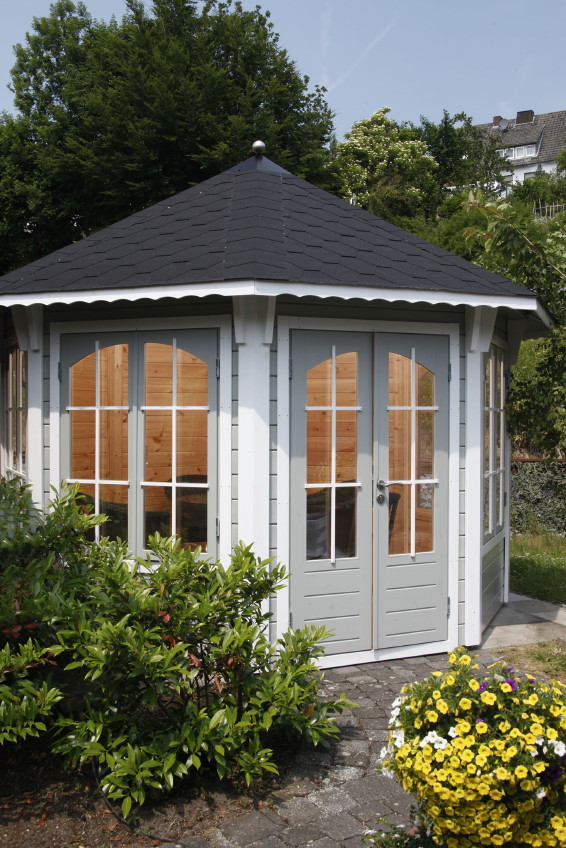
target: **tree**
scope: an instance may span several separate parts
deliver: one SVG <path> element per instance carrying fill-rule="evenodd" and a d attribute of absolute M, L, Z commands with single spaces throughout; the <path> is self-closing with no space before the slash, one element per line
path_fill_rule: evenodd
<path fill-rule="evenodd" d="M 256 137 L 265 141 L 268 155 L 302 177 L 324 184 L 333 119 L 320 88 L 310 91 L 308 78 L 301 76 L 285 50 L 281 48 L 268 17 L 258 9 L 245 12 L 237 2 L 214 0 L 199 5 L 195 0 L 154 0 L 150 14 L 139 0 L 128 0 L 128 12 L 121 21 L 95 21 L 82 3 L 57 0 L 47 18 L 35 18 L 25 46 L 18 45 L 12 78 L 17 117 L 4 115 L 0 123 L 0 163 L 2 187 L 0 198 L 0 252 L 5 270 L 54 249 L 214 175 L 244 158 Z"/>
<path fill-rule="evenodd" d="M 528 447 L 535 446 L 551 456 L 566 450 L 566 306 L 564 294 L 566 282 L 566 216 L 560 216 L 545 222 L 536 221 L 529 206 L 506 200 L 491 201 L 479 196 L 472 195 L 466 205 L 470 209 L 483 214 L 486 226 L 482 228 L 469 228 L 467 239 L 484 244 L 484 253 L 479 263 L 538 293 L 551 311 L 556 323 L 549 338 L 524 344 L 514 373 L 508 408 L 510 429 L 518 446 Z"/>
<path fill-rule="evenodd" d="M 427 152 L 425 143 L 416 139 L 414 131 L 406 125 L 400 125 L 388 118 L 389 108 L 383 108 L 374 113 L 371 117 L 354 123 L 352 129 L 345 134 L 346 141 L 336 144 L 335 165 L 340 185 L 340 192 L 348 201 L 355 198 L 355 202 L 374 214 L 394 221 L 406 217 L 413 217 L 424 211 L 428 194 L 435 182 L 436 162 Z"/>

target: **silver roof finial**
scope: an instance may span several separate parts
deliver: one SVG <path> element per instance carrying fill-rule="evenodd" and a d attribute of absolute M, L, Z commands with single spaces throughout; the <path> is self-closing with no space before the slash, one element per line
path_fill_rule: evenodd
<path fill-rule="evenodd" d="M 258 156 L 262 155 L 264 153 L 265 149 L 265 144 L 262 140 L 257 140 L 253 143 L 252 148 L 253 152 Z"/>

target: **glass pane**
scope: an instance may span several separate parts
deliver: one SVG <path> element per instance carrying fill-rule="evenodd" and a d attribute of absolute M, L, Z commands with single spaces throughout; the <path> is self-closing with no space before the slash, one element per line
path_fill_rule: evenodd
<path fill-rule="evenodd" d="M 421 411 L 416 413 L 417 442 L 417 471 L 416 473 L 417 479 L 433 478 L 434 442 L 434 412 L 425 412 Z"/>
<path fill-rule="evenodd" d="M 490 507 L 490 480 L 488 476 L 484 480 L 484 532 L 489 532 L 490 523 L 489 519 Z"/>
<path fill-rule="evenodd" d="M 396 353 L 389 352 L 389 406 L 411 406 L 411 359 Z"/>
<path fill-rule="evenodd" d="M 411 415 L 410 411 L 389 411 L 389 480 L 406 480 L 411 479 Z"/>
<path fill-rule="evenodd" d="M 155 481 L 170 482 L 172 477 L 172 411 L 145 411 L 145 465 L 144 480 L 150 482 Z"/>
<path fill-rule="evenodd" d="M 491 413 L 487 410 L 484 414 L 484 472 L 487 473 L 490 471 L 490 451 L 491 429 Z"/>
<path fill-rule="evenodd" d="M 24 472 L 27 470 L 27 410 L 23 409 L 21 413 L 21 452 L 21 471 Z"/>
<path fill-rule="evenodd" d="M 99 488 L 99 512 L 106 515 L 108 519 L 105 523 L 100 526 L 100 535 L 115 539 L 119 538 L 125 541 L 128 537 L 128 487 L 125 485 L 101 485 Z"/>
<path fill-rule="evenodd" d="M 496 360 L 496 387 L 494 405 L 497 407 L 501 408 L 504 406 L 502 392 L 503 382 L 503 364 L 500 352 L 498 352 Z"/>
<path fill-rule="evenodd" d="M 172 516 L 171 487 L 151 486 L 143 487 L 144 503 L 144 539 L 146 545 L 148 537 L 158 532 L 163 536 L 170 536 L 172 532 Z"/>
<path fill-rule="evenodd" d="M 307 411 L 307 483 L 332 483 L 331 476 L 332 436 L 332 413 L 328 411 Z"/>
<path fill-rule="evenodd" d="M 9 381 L 8 398 L 8 406 L 13 407 L 17 405 L 17 386 L 18 382 L 17 375 L 17 358 L 16 351 L 14 350 L 10 352 L 9 357 L 8 368 L 10 377 Z"/>
<path fill-rule="evenodd" d="M 354 482 L 357 478 L 357 412 L 346 412 L 342 411 L 336 413 L 336 482 Z"/>
<path fill-rule="evenodd" d="M 100 479 L 126 481 L 128 477 L 128 411 L 102 410 L 100 414 L 100 469 L 99 473 Z"/>
<path fill-rule="evenodd" d="M 306 406 L 331 406 L 332 400 L 332 359 L 327 359 L 307 371 L 306 386 Z"/>
<path fill-rule="evenodd" d="M 85 484 L 81 484 L 79 490 L 77 501 L 84 509 L 90 513 L 94 512 L 95 498 L 95 489 L 94 485 Z M 94 541 L 96 537 L 96 528 L 92 528 L 87 532 L 87 537 L 90 541 Z"/>
<path fill-rule="evenodd" d="M 357 382 L 358 354 L 355 352 L 350 352 L 341 354 L 336 357 L 336 406 L 356 406 L 358 402 L 357 399 Z"/>
<path fill-rule="evenodd" d="M 410 487 L 406 486 L 395 485 L 389 487 L 388 492 L 389 514 L 389 522 L 388 526 L 389 538 L 389 554 L 393 555 L 395 554 L 410 553 Z"/>
<path fill-rule="evenodd" d="M 487 354 L 485 365 L 485 392 L 484 407 L 491 407 L 491 357 Z"/>
<path fill-rule="evenodd" d="M 177 348 L 177 391 L 176 406 L 208 406 L 208 364 L 192 354 Z"/>
<path fill-rule="evenodd" d="M 433 515 L 434 493 L 434 484 L 423 484 L 416 486 L 416 504 L 415 547 L 416 553 L 427 552 L 433 550 Z"/>
<path fill-rule="evenodd" d="M 18 418 L 17 413 L 14 409 L 9 415 L 10 423 L 10 433 L 11 437 L 10 441 L 11 447 L 11 460 L 10 464 L 12 469 L 17 469 L 18 443 Z"/>
<path fill-rule="evenodd" d="M 171 406 L 173 402 L 173 347 L 168 345 L 153 343 L 145 343 L 145 406 Z"/>
<path fill-rule="evenodd" d="M 500 469 L 502 465 L 502 415 L 501 411 L 494 414 L 494 421 L 496 445 L 496 460 L 495 469 Z"/>
<path fill-rule="evenodd" d="M 96 354 L 93 352 L 76 363 L 70 368 L 70 406 L 88 406 L 93 407 L 96 403 Z"/>
<path fill-rule="evenodd" d="M 416 365 L 417 393 L 417 406 L 430 406 L 434 405 L 434 374 L 429 370 L 418 363 Z"/>
<path fill-rule="evenodd" d="M 100 406 L 128 406 L 128 346 L 124 344 L 103 348 L 99 352 Z"/>
<path fill-rule="evenodd" d="M 501 474 L 497 474 L 495 478 L 495 516 L 496 524 L 501 526 L 502 522 L 502 501 L 501 494 L 502 478 Z"/>
<path fill-rule="evenodd" d="M 21 356 L 21 381 L 20 392 L 19 405 L 25 408 L 27 407 L 27 353 L 22 351 Z"/>
<path fill-rule="evenodd" d="M 207 430 L 208 424 L 208 413 L 204 411 L 182 411 L 176 413 L 177 427 L 177 461 L 176 466 L 177 482 L 196 483 L 206 483 L 208 476 Z"/>
<path fill-rule="evenodd" d="M 306 497 L 306 560 L 330 559 L 330 535 L 331 525 L 330 516 L 331 496 L 330 489 L 320 489 L 316 490 L 307 490 Z"/>
<path fill-rule="evenodd" d="M 92 480 L 96 478 L 95 468 L 95 411 L 81 411 L 70 412 L 70 442 L 71 461 L 70 476 L 74 479 Z"/>
<path fill-rule="evenodd" d="M 356 556 L 356 507 L 357 489 L 353 487 L 336 488 L 335 545 L 335 554 L 337 559 L 341 558 L 352 557 Z"/>
<path fill-rule="evenodd" d="M 207 509 L 208 491 L 203 489 L 177 488 L 176 493 L 176 531 L 183 545 L 192 549 L 200 546 L 205 553 L 207 550 Z"/>

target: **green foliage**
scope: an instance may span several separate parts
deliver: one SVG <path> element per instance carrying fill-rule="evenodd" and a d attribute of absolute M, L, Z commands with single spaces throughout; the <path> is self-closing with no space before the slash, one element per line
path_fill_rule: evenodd
<path fill-rule="evenodd" d="M 202 559 L 200 552 L 183 549 L 177 540 L 154 537 L 147 560 L 133 560 L 122 544 L 104 539 L 98 545 L 87 538 L 95 520 L 76 501 L 76 488 L 69 488 L 56 499 L 51 513 L 11 535 L 13 557 L 5 545 L 1 579 L 6 663 L 12 674 L 2 695 L 5 741 L 43 729 L 49 731 L 53 750 L 74 763 L 97 762 L 104 793 L 121 804 L 124 816 L 151 795 L 169 790 L 179 778 L 193 770 L 212 767 L 221 778 L 240 773 L 248 783 L 264 773 L 276 772 L 272 744 L 282 733 L 315 744 L 327 744 L 338 732 L 332 717 L 350 703 L 343 697 L 324 703 L 318 696 L 321 675 L 315 663 L 327 631 L 317 626 L 286 633 L 276 645 L 269 642 L 266 631 L 269 615 L 262 606 L 287 576 L 282 566 L 257 559 L 249 546 L 237 545 L 228 566 Z M 17 642 L 31 623 L 35 637 L 16 671 Z M 57 659 L 57 688 L 48 685 L 49 670 Z M 63 694 L 69 713 L 53 713 L 53 707 Z M 41 715 L 50 712 L 51 722 L 42 724 Z M 38 707 L 29 706 L 33 688 Z"/>
<path fill-rule="evenodd" d="M 533 178 L 525 180 L 521 183 L 516 183 L 513 187 L 510 197 L 511 202 L 518 201 L 529 205 L 532 209 L 535 203 L 538 209 L 539 204 L 543 207 L 547 205 L 558 204 L 566 204 L 566 174 L 550 174 L 542 171 L 537 172 Z"/>
<path fill-rule="evenodd" d="M 513 591 L 542 600 L 566 605 L 566 537 L 539 528 L 534 532 L 527 532 L 522 535 L 514 535 L 511 540 L 510 561 L 510 584 Z M 564 648 L 566 652 L 566 642 Z"/>
<path fill-rule="evenodd" d="M 459 649 L 448 656 L 450 667 L 446 673 L 436 672 L 427 680 L 405 686 L 392 711 L 387 746 L 383 753 L 383 766 L 397 777 L 403 787 L 417 798 L 420 822 L 437 844 L 453 848 L 511 845 L 520 848 L 530 845 L 561 846 L 566 838 L 566 780 L 564 732 L 566 728 L 566 686 L 559 682 L 543 683 L 528 675 L 523 676 L 503 663 L 496 663 L 482 680 L 477 678 L 470 656 Z"/>
<path fill-rule="evenodd" d="M 81 3 L 57 0 L 48 17 L 36 18 L 25 45 L 17 45 L 12 78 L 18 117 L 4 115 L 0 122 L 0 167 L 3 191 L 0 197 L 0 253 L 4 271 L 31 260 L 214 175 L 246 157 L 256 137 L 265 141 L 269 156 L 294 173 L 324 184 L 333 120 L 321 89 L 309 90 L 308 79 L 300 75 L 272 29 L 268 13 L 243 10 L 240 5 L 212 0 L 200 6 L 186 0 L 157 0 L 148 13 L 141 2 L 131 0 L 122 22 L 94 20 Z"/>
<path fill-rule="evenodd" d="M 511 487 L 511 526 L 514 533 L 525 533 L 546 530 L 562 533 L 566 525 L 566 463 L 517 462 L 512 464 Z"/>

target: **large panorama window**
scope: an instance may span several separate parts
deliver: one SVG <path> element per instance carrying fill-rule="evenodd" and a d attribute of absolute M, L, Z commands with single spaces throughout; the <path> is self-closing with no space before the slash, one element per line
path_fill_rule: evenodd
<path fill-rule="evenodd" d="M 216 493 L 212 481 L 216 475 L 216 335 L 213 330 L 176 333 L 125 334 L 122 340 L 103 336 L 83 338 L 67 337 L 65 345 L 65 420 L 62 432 L 62 443 L 66 480 L 77 484 L 96 514 L 105 514 L 109 520 L 96 529 L 96 534 L 127 540 L 137 553 L 147 549 L 148 537 L 157 532 L 164 536 L 177 535 L 184 546 L 213 553 L 216 537 Z"/>

